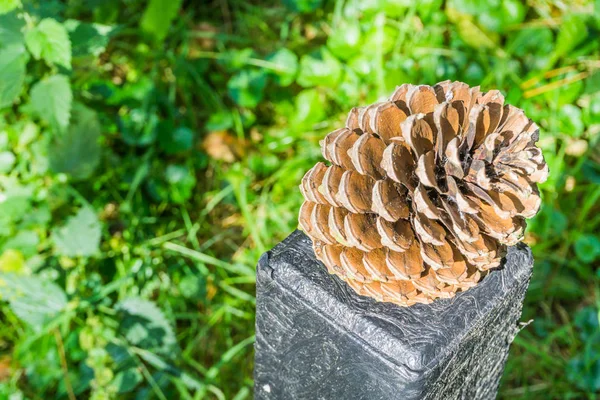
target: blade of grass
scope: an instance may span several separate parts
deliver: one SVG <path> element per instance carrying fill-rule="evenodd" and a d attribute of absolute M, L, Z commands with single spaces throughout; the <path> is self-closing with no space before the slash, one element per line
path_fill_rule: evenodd
<path fill-rule="evenodd" d="M 214 257 L 189 248 L 170 242 L 165 242 L 162 247 L 166 250 L 174 252 L 182 255 L 205 264 L 212 265 L 216 267 L 221 268 L 227 271 L 243 275 L 255 275 L 255 270 L 241 264 L 232 264 L 218 259 Z M 203 273 L 208 275 L 210 271 L 204 267 L 199 266 Z"/>

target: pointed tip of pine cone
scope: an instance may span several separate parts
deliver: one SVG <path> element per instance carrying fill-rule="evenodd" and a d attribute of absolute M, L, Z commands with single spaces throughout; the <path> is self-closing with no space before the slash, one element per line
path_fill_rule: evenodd
<path fill-rule="evenodd" d="M 330 273 L 337 275 L 359 294 L 404 306 L 450 297 L 475 285 L 492 269 L 498 267 L 507 247 L 522 240 L 526 224 L 524 220 L 538 213 L 541 201 L 537 184 L 547 180 L 548 168 L 538 147 L 539 129 L 520 109 L 505 103 L 505 97 L 497 90 L 484 91 L 461 82 L 442 81 L 432 86 L 403 84 L 398 86 L 387 101 L 350 110 L 345 125 L 327 135 L 320 143 L 322 155 L 328 163 L 318 163 L 303 177 L 300 189 L 305 199 L 299 214 L 299 226 L 313 241 L 315 251 Z"/>

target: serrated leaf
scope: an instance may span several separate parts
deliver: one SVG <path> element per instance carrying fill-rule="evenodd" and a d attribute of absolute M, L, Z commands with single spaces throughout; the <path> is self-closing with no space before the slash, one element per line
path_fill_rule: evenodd
<path fill-rule="evenodd" d="M 28 49 L 35 59 L 43 59 L 50 65 L 60 65 L 67 69 L 71 69 L 71 44 L 67 30 L 62 24 L 51 18 L 45 18 L 34 28 L 26 32 L 25 41 Z"/>
<path fill-rule="evenodd" d="M 94 211 L 87 206 L 81 208 L 76 215 L 68 218 L 66 223 L 62 226 L 52 230 L 52 238 L 56 252 L 61 255 L 69 257 L 88 256 L 93 256 L 99 251 L 99 247 L 101 236 L 101 225 Z"/>
<path fill-rule="evenodd" d="M 25 77 L 25 68 L 28 57 L 26 52 L 23 46 L 19 44 L 15 44 L 0 49 L 0 109 L 10 106 L 17 100 L 21 92 Z"/>
<path fill-rule="evenodd" d="M 105 51 L 107 45 L 110 39 L 110 36 L 113 30 L 112 26 L 90 23 L 86 23 L 75 20 L 68 20 L 63 24 L 69 33 L 71 44 L 73 57 L 94 56 L 98 56 Z"/>
<path fill-rule="evenodd" d="M 122 301 L 116 305 L 116 309 L 120 311 L 124 314 L 121 320 L 120 332 L 127 340 L 132 345 L 160 354 L 173 357 L 173 351 L 177 349 L 177 343 L 174 332 L 171 325 L 159 307 L 151 301 L 140 298 L 130 298 Z"/>
<path fill-rule="evenodd" d="M 0 0 L 0 14 L 4 14 L 8 13 L 17 8 L 21 6 L 21 0 Z"/>
<path fill-rule="evenodd" d="M 3 15 L 0 15 L 0 48 L 12 45 L 19 44 L 23 44 L 24 40 L 22 29 L 26 22 L 15 12 Z"/>
<path fill-rule="evenodd" d="M 9 273 L 0 273 L 0 298 L 9 302 L 12 310 L 18 317 L 34 329 L 38 331 L 49 321 L 66 307 L 67 303 L 67 298 L 62 288 L 50 281 L 36 276 L 26 276 Z"/>
<path fill-rule="evenodd" d="M 31 101 L 33 108 L 41 118 L 53 127 L 59 130 L 64 130 L 68 127 L 71 112 L 72 102 L 72 93 L 70 84 L 68 78 L 63 75 L 54 75 L 35 84 L 31 90 Z"/>
<path fill-rule="evenodd" d="M 100 160 L 101 148 L 99 141 L 101 133 L 101 126 L 98 120 L 96 112 L 81 105 L 74 106 L 72 122 L 66 132 L 61 135 L 56 135 L 50 143 L 48 149 L 50 168 L 55 172 L 68 174 L 73 180 L 81 180 L 89 178 L 96 168 Z"/>
<path fill-rule="evenodd" d="M 181 4 L 181 0 L 150 0 L 150 1 L 141 19 L 140 25 L 143 31 L 153 35 L 159 41 L 164 39 L 167 35 L 172 22 L 176 16 Z"/>

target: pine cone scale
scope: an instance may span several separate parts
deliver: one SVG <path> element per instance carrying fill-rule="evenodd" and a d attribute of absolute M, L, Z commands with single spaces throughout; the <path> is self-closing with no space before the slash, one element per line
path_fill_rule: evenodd
<path fill-rule="evenodd" d="M 312 238 L 316 254 L 330 272 L 345 280 L 357 293 L 404 306 L 431 302 L 438 298 L 448 298 L 477 284 L 490 270 L 499 266 L 507 247 L 521 240 L 525 226 L 525 219 L 534 216 L 539 209 L 541 201 L 536 185 L 547 178 L 548 169 L 541 152 L 535 145 L 539 135 L 537 126 L 519 109 L 505 103 L 501 93 L 494 90 L 484 93 L 463 83 L 446 81 L 433 85 L 403 85 L 397 88 L 388 101 L 351 109 L 344 127 L 330 133 L 321 142 L 321 152 L 330 165 L 318 162 L 303 178 L 300 188 L 305 200 L 300 210 L 299 226 Z"/>

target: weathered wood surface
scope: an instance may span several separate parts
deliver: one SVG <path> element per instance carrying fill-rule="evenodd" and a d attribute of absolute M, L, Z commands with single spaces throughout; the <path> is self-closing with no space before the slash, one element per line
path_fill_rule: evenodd
<path fill-rule="evenodd" d="M 510 344 L 517 333 L 522 304 L 531 273 L 533 261 L 530 250 L 524 245 L 511 247 L 502 268 L 489 275 L 477 286 L 448 300 L 440 300 L 428 305 L 417 304 L 411 307 L 400 307 L 390 303 L 377 303 L 372 299 L 359 296 L 336 277 L 328 274 L 323 265 L 316 260 L 308 238 L 299 230 L 261 258 L 257 272 L 257 291 L 255 389 L 255 399 L 491 399 L 495 398 Z"/>

